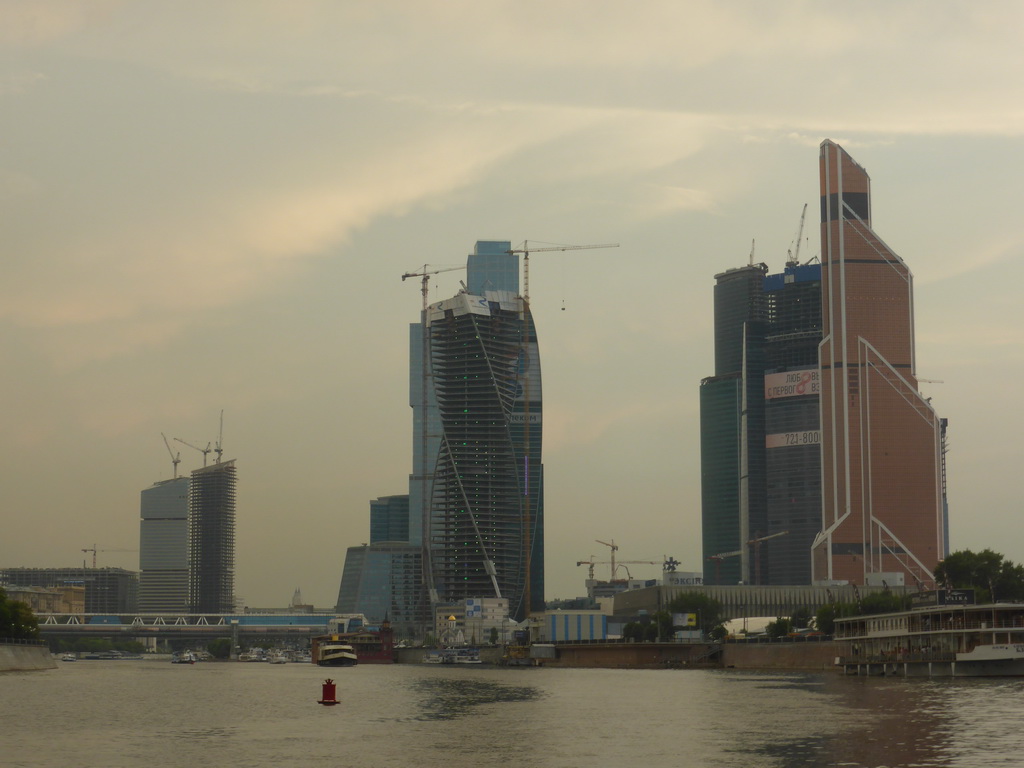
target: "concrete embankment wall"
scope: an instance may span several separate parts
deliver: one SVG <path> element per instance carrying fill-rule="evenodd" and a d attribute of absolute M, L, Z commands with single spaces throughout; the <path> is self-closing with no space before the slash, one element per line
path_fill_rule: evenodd
<path fill-rule="evenodd" d="M 835 657 L 843 655 L 838 643 L 832 642 L 797 642 L 793 643 L 727 643 L 723 645 L 722 658 L 722 666 L 726 668 L 766 670 L 835 670 Z"/>
<path fill-rule="evenodd" d="M 46 646 L 11 644 L 0 644 L 0 671 L 24 671 L 50 669 L 56 668 L 57 664 Z"/>

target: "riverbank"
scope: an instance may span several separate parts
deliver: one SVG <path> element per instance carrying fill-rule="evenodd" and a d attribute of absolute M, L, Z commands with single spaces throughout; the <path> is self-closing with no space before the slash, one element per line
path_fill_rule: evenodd
<path fill-rule="evenodd" d="M 0 672 L 9 671 L 26 671 L 50 669 L 56 668 L 57 664 L 46 645 L 39 645 L 34 643 L 13 641 L 9 642 L 0 642 Z"/>
<path fill-rule="evenodd" d="M 593 643 L 548 645 L 551 655 L 533 660 L 536 665 L 561 668 L 634 669 L 689 668 L 734 669 L 768 671 L 835 671 L 835 658 L 844 654 L 836 641 L 801 642 L 745 643 Z M 419 648 L 397 649 L 396 663 L 421 664 L 427 651 Z M 498 647 L 481 648 L 481 659 L 484 664 L 501 664 L 502 649 Z"/>

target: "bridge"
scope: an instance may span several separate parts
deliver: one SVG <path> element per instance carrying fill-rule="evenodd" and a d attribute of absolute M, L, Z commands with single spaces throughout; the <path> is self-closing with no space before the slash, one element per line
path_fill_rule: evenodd
<path fill-rule="evenodd" d="M 205 642 L 221 637 L 236 638 L 249 636 L 258 637 L 307 639 L 327 633 L 328 622 L 336 614 L 146 614 L 133 613 L 129 614 L 46 614 L 37 616 L 42 639 L 55 637 L 70 638 L 93 637 L 157 642 L 161 641 L 186 639 Z"/>

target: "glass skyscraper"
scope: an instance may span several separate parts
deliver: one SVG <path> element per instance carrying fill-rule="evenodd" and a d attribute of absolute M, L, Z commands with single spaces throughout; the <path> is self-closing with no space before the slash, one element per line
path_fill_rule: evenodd
<path fill-rule="evenodd" d="M 218 462 L 218 463 L 192 471 L 189 493 L 189 608 L 191 613 L 228 613 L 234 611 L 234 547 L 236 486 L 237 480 L 235 461 Z"/>
<path fill-rule="evenodd" d="M 139 610 L 143 613 L 185 613 L 188 607 L 189 572 L 188 549 L 188 527 L 189 477 L 178 477 L 157 483 L 141 492 L 140 515 L 140 543 Z"/>
<path fill-rule="evenodd" d="M 810 545 L 820 526 L 820 434 L 818 430 L 817 347 L 821 337 L 820 265 L 788 263 L 782 273 L 769 275 L 766 264 L 753 264 L 716 275 L 714 294 L 715 375 L 702 381 L 700 392 L 701 418 L 702 528 L 705 563 L 704 581 L 708 584 L 810 584 Z"/>

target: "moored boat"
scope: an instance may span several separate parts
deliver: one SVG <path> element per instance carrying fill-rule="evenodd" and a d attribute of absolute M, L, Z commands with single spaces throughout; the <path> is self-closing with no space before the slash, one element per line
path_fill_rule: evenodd
<path fill-rule="evenodd" d="M 939 676 L 969 677 L 984 676 L 1024 676 L 1024 603 L 1006 603 L 974 604 L 973 590 L 937 590 L 915 595 L 912 610 L 893 613 L 840 618 L 835 621 L 835 639 L 844 643 L 848 649 L 837 661 L 847 674 L 866 675 Z"/>

